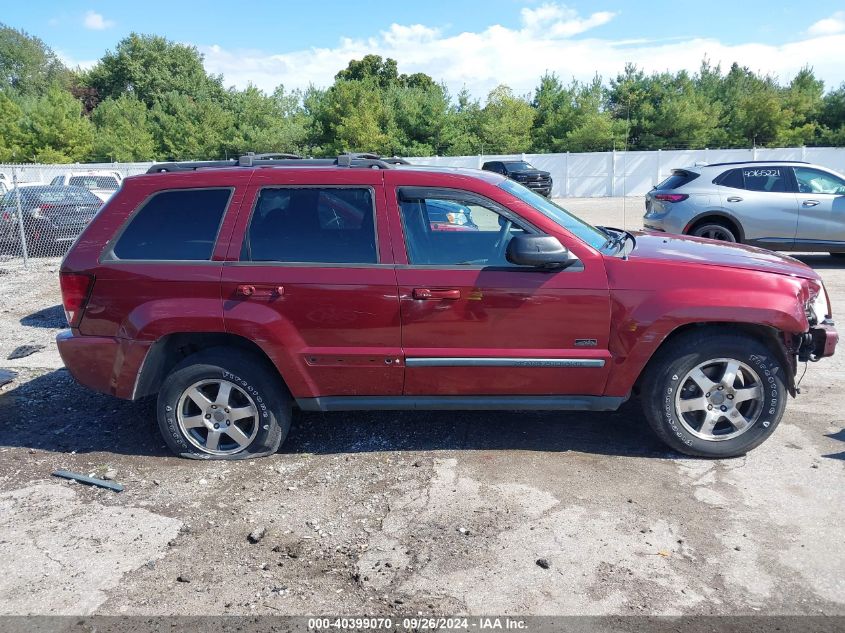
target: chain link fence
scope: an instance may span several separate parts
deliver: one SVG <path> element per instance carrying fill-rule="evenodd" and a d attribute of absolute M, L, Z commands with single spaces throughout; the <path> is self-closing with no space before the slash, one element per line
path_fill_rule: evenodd
<path fill-rule="evenodd" d="M 125 177 L 147 171 L 149 163 L 139 164 L 57 165 L 0 165 L 0 260 L 7 262 L 20 260 L 25 267 L 35 258 L 62 257 L 99 210 L 116 192 Z"/>

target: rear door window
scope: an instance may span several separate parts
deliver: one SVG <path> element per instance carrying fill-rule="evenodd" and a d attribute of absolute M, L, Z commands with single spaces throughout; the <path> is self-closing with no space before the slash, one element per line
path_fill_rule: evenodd
<path fill-rule="evenodd" d="M 764 166 L 758 167 L 754 167 L 746 167 L 741 169 L 744 182 L 744 189 L 751 191 L 766 192 L 787 192 L 787 168 L 779 166 Z"/>
<path fill-rule="evenodd" d="M 242 250 L 241 259 L 247 261 L 285 262 L 290 263 L 335 263 L 374 264 L 378 262 L 374 218 L 374 198 L 371 188 L 274 188 L 263 188 L 259 194 Z"/>
<path fill-rule="evenodd" d="M 210 259 L 219 229 L 232 192 L 230 188 L 162 191 L 150 198 L 131 219 L 113 247 L 115 258 L 126 260 L 161 260 L 198 261 Z"/>

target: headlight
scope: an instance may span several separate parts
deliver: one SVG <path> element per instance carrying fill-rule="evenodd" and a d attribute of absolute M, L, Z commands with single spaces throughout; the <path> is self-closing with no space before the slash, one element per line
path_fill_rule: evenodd
<path fill-rule="evenodd" d="M 826 290 L 823 284 L 822 284 L 819 292 L 813 300 L 809 304 L 809 310 L 816 323 L 820 323 L 832 317 L 832 310 Z"/>

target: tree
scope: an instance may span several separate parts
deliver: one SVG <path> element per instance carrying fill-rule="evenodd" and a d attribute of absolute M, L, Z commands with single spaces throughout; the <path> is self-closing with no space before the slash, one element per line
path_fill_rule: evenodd
<path fill-rule="evenodd" d="M 19 105 L 3 92 L 0 90 L 0 162 L 18 162 L 24 160 L 23 147 L 25 140 L 22 130 L 23 122 L 23 112 Z"/>
<path fill-rule="evenodd" d="M 300 153 L 307 143 L 309 118 L 302 105 L 302 96 L 300 92 L 286 93 L 283 86 L 279 86 L 271 97 L 253 86 L 249 86 L 245 91 L 231 91 L 228 109 L 234 116 L 234 124 L 229 138 L 225 143 L 226 151 L 234 155 L 252 151 L 259 153 L 271 152 Z"/>
<path fill-rule="evenodd" d="M 207 75 L 202 62 L 202 56 L 195 47 L 175 43 L 163 37 L 133 33 L 118 44 L 114 52 L 108 51 L 97 65 L 83 77 L 83 81 L 98 92 L 100 99 L 116 98 L 123 94 L 131 93 L 150 108 L 170 94 L 177 93 L 197 99 L 207 99 L 222 102 L 225 95 L 221 77 Z"/>
<path fill-rule="evenodd" d="M 20 102 L 23 113 L 22 128 L 24 158 L 35 162 L 56 163 L 66 163 L 86 160 L 90 156 L 93 145 L 93 130 L 90 120 L 82 115 L 82 104 L 68 92 L 55 85 L 48 89 L 45 95 L 38 97 L 28 97 Z"/>
<path fill-rule="evenodd" d="M 152 125 L 159 155 L 169 160 L 197 160 L 223 158 L 225 153 L 224 145 L 233 125 L 233 116 L 218 103 L 205 99 L 196 99 L 186 94 L 173 91 L 165 94 L 158 100 L 150 112 Z"/>
<path fill-rule="evenodd" d="M 394 129 L 395 123 L 378 84 L 371 79 L 365 80 L 349 80 L 339 79 L 317 99 L 312 97 L 316 127 L 319 135 L 315 139 L 323 154 L 334 155 L 345 152 L 375 152 L 383 154 L 392 154 L 394 149 L 388 130 Z"/>
<path fill-rule="evenodd" d="M 43 95 L 51 85 L 58 83 L 66 87 L 69 83 L 70 72 L 58 58 L 53 51 L 38 38 L 0 23 L 0 89 L 10 89 L 16 93 L 24 96 Z"/>
<path fill-rule="evenodd" d="M 106 161 L 129 162 L 154 160 L 156 156 L 156 142 L 151 129 L 148 110 L 145 104 L 140 101 L 132 94 L 124 94 L 115 99 L 110 98 L 100 103 L 91 117 L 96 128 L 93 157 L 98 161 Z"/>
<path fill-rule="evenodd" d="M 524 99 L 516 97 L 508 86 L 500 85 L 492 90 L 488 95 L 487 102 L 481 113 L 481 137 L 484 148 L 484 153 L 495 154 L 519 153 L 529 151 L 531 143 L 531 130 L 534 119 L 534 111 L 530 104 Z"/>
<path fill-rule="evenodd" d="M 401 155 L 422 156 L 442 153 L 444 146 L 443 133 L 449 113 L 449 97 L 444 87 L 424 81 L 414 82 L 412 86 L 396 84 L 387 91 L 386 100 L 393 112 L 393 127 L 389 130 L 393 152 Z"/>
<path fill-rule="evenodd" d="M 457 103 L 450 107 L 445 120 L 441 138 L 442 153 L 446 155 L 469 155 L 481 152 L 482 144 L 480 137 L 481 123 L 481 107 L 479 101 L 473 98 L 467 89 L 463 88 L 457 95 Z"/>
<path fill-rule="evenodd" d="M 360 60 L 351 60 L 346 68 L 338 72 L 335 76 L 335 81 L 374 81 L 380 88 L 385 89 L 399 81 L 397 62 L 392 58 L 383 59 L 380 55 L 368 54 Z"/>

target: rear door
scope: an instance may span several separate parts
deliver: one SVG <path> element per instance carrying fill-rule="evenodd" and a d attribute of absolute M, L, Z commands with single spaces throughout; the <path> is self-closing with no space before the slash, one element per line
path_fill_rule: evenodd
<path fill-rule="evenodd" d="M 468 190 L 402 185 L 403 173 L 399 170 L 386 176 L 397 182 L 395 188 L 387 187 L 388 205 L 394 210 L 398 221 L 392 234 L 404 236 L 393 245 L 406 251 L 397 253 L 397 273 L 402 320 L 402 339 L 406 365 L 404 394 L 409 395 L 601 395 L 610 363 L 608 348 L 610 305 L 606 276 L 600 255 L 580 260 L 566 269 L 552 272 L 512 265 L 504 257 L 507 242 L 517 234 L 542 232 L 501 203 Z M 439 230 L 427 218 L 429 208 L 441 206 L 445 201 L 470 208 L 475 230 Z"/>
<path fill-rule="evenodd" d="M 384 195 L 381 170 L 324 170 L 269 169 L 257 171 L 249 187 L 222 276 L 225 329 L 257 342 L 278 365 L 294 397 L 401 395 L 404 366 L 401 359 L 399 304 L 388 232 L 384 218 Z"/>
<path fill-rule="evenodd" d="M 794 171 L 798 189 L 797 197 L 799 212 L 798 226 L 796 236 L 796 249 L 804 243 L 812 247 L 814 241 L 818 247 L 831 242 L 841 247 L 845 242 L 845 180 L 830 172 L 814 168 L 795 166 Z"/>
<path fill-rule="evenodd" d="M 798 221 L 798 206 L 796 201 L 790 168 L 780 165 L 754 165 L 728 170 L 716 179 L 723 208 L 741 224 L 744 241 L 770 248 L 791 248 L 795 237 Z"/>

